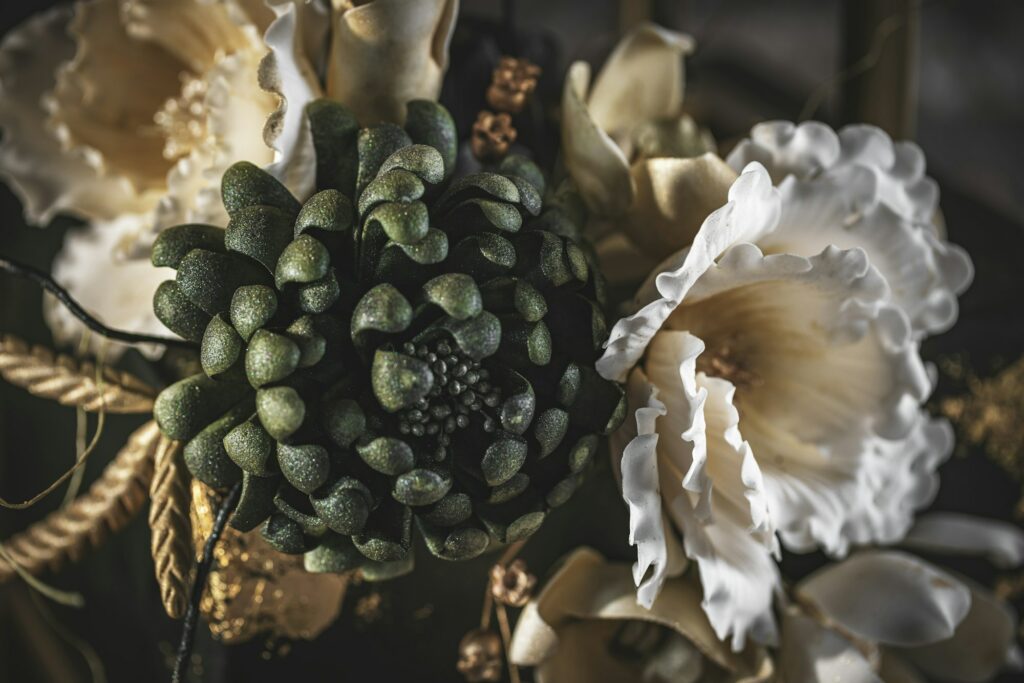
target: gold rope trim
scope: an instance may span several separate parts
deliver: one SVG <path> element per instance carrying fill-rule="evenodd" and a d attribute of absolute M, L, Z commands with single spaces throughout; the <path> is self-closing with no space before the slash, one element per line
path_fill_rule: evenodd
<path fill-rule="evenodd" d="M 66 406 L 78 406 L 90 412 L 98 411 L 102 408 L 111 413 L 146 413 L 151 411 L 156 391 L 143 381 L 128 373 L 104 366 L 100 371 L 92 361 L 79 361 L 41 346 L 30 346 L 22 340 L 10 335 L 0 335 L 0 375 L 10 383 L 24 388 L 34 395 L 54 400 Z"/>
<path fill-rule="evenodd" d="M 111 534 L 123 528 L 145 503 L 148 497 L 148 487 L 153 475 L 153 457 L 159 443 L 160 432 L 155 422 L 150 421 L 134 432 L 117 456 L 108 464 L 101 477 L 92 484 L 88 491 L 66 507 L 55 511 L 39 522 L 4 542 L 7 558 L 34 576 L 47 569 L 55 570 L 67 561 L 76 562 L 90 549 L 99 545 Z M 18 574 L 9 561 L 0 561 L 0 584 Z"/>
<path fill-rule="evenodd" d="M 181 458 L 182 443 L 161 437 L 155 453 L 155 471 L 150 487 L 151 504 L 149 514 L 149 525 L 151 529 L 151 550 L 162 601 L 168 615 L 175 619 L 183 617 L 187 607 L 189 588 L 189 572 L 192 564 L 191 551 L 191 532 L 189 516 L 189 476 Z"/>

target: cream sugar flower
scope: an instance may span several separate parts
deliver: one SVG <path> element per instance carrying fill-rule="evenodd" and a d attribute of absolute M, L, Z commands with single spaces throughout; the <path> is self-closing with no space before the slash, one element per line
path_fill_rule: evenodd
<path fill-rule="evenodd" d="M 148 266 L 148 250 L 159 229 L 183 222 L 225 223 L 219 191 L 220 176 L 231 163 L 242 159 L 270 169 L 300 198 L 309 193 L 315 171 L 302 113 L 307 100 L 326 95 L 353 107 L 366 124 L 395 118 L 409 98 L 437 98 L 445 65 L 458 0 L 375 0 L 369 3 L 242 0 L 95 0 L 37 15 L 9 35 L 0 48 L 0 121 L 5 133 L 0 150 L 0 173 L 22 198 L 28 220 L 44 224 L 60 213 L 71 213 L 91 221 L 87 228 L 70 236 L 52 271 L 81 303 L 111 326 L 155 334 L 163 329 L 151 311 L 152 294 L 167 274 Z M 48 306 L 47 318 L 60 342 L 72 341 L 83 327 L 62 310 Z"/>
<path fill-rule="evenodd" d="M 846 553 L 851 543 L 893 542 L 907 532 L 914 512 L 932 499 L 937 483 L 933 472 L 952 447 L 949 426 L 928 417 L 919 406 L 931 391 L 931 381 L 918 354 L 917 340 L 926 331 L 949 325 L 955 315 L 955 295 L 970 278 L 970 264 L 960 251 L 939 242 L 920 222 L 888 204 L 897 173 L 855 162 L 842 172 L 810 174 L 801 182 L 788 175 L 777 188 L 765 167 L 754 161 L 728 187 L 725 205 L 706 216 L 689 245 L 655 269 L 636 297 L 637 311 L 616 324 L 598 368 L 604 376 L 626 382 L 635 416 L 616 437 L 624 495 L 631 512 L 631 542 L 639 548 L 634 573 L 640 604 L 650 605 L 672 570 L 680 541 L 685 554 L 697 562 L 704 588 L 704 607 L 717 633 L 741 649 L 748 635 L 760 642 L 775 642 L 778 630 L 771 609 L 778 582 L 774 558 L 781 543 L 798 552 L 819 547 L 837 556 Z M 686 230 L 684 193 L 667 191 L 675 187 L 695 188 L 703 159 L 648 159 L 639 170 L 651 180 L 645 195 L 653 201 L 639 204 L 632 213 L 647 212 L 649 230 Z M 871 255 L 890 256 L 900 249 L 904 260 L 874 265 Z"/>

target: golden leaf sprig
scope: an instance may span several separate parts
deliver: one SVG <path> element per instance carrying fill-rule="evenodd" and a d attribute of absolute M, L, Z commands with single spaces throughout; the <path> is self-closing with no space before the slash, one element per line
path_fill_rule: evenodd
<path fill-rule="evenodd" d="M 11 538 L 4 541 L 5 555 L 30 574 L 38 574 L 47 569 L 55 570 L 68 561 L 77 561 L 89 550 L 99 545 L 111 534 L 123 528 L 146 502 L 153 473 L 154 454 L 160 442 L 160 431 L 154 421 L 149 421 L 133 433 L 125 445 L 87 492 L 66 507 L 58 510 Z M 15 568 L 7 561 L 0 561 L 0 584 L 17 575 Z"/>
<path fill-rule="evenodd" d="M 10 383 L 23 388 L 37 396 L 54 400 L 64 405 L 80 407 L 91 412 L 102 410 L 111 413 L 146 413 L 152 410 L 156 390 L 130 373 L 107 367 L 97 368 L 92 361 L 79 361 L 41 346 L 31 346 L 13 335 L 1 335 L 0 340 L 0 375 Z"/>
<path fill-rule="evenodd" d="M 189 487 L 190 477 L 181 458 L 182 444 L 162 436 L 156 448 L 154 460 L 154 474 L 150 487 L 151 506 L 148 519 L 151 530 L 151 550 L 162 601 L 168 615 L 175 619 L 183 617 L 187 608 L 189 589 L 189 574 L 192 563 L 189 511 Z"/>

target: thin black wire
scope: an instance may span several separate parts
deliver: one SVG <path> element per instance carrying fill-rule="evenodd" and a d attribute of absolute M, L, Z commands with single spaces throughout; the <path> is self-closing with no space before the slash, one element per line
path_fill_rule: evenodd
<path fill-rule="evenodd" d="M 156 344 L 168 347 L 191 349 L 196 348 L 196 343 L 182 339 L 140 334 L 109 328 L 88 313 L 67 291 L 54 281 L 50 275 L 34 267 L 0 256 L 0 269 L 16 276 L 31 280 L 53 295 L 77 318 L 93 331 L 110 339 L 130 344 Z"/>
<path fill-rule="evenodd" d="M 189 605 L 184 618 L 183 629 L 176 656 L 171 679 L 172 683 L 182 683 L 187 669 L 193 645 L 198 618 L 200 602 L 212 563 L 215 548 L 223 532 L 229 517 L 236 505 L 241 492 L 241 482 L 234 485 L 221 504 L 214 519 L 210 534 L 206 541 L 202 558 L 198 564 L 194 582 L 192 587 Z"/>

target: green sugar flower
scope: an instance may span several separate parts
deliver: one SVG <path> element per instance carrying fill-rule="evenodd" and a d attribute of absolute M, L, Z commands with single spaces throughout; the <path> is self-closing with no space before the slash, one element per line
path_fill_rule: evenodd
<path fill-rule="evenodd" d="M 247 162 L 234 165 L 224 175 L 221 193 L 231 220 L 226 229 L 187 224 L 163 231 L 153 249 L 153 263 L 177 269 L 177 278 L 160 286 L 153 304 L 158 317 L 174 332 L 201 344 L 202 373 L 169 386 L 157 400 L 154 415 L 166 436 L 185 442 L 185 460 L 193 475 L 214 488 L 243 484 L 232 525 L 245 531 L 261 524 L 263 537 L 282 553 L 304 553 L 308 570 L 338 572 L 358 568 L 369 578 L 385 578 L 411 568 L 411 531 L 414 521 L 432 554 L 454 560 L 476 557 L 490 546 L 524 539 L 539 527 L 548 511 L 569 499 L 601 439 L 619 424 L 626 408 L 621 390 L 592 369 L 606 335 L 599 274 L 578 240 L 579 202 L 567 186 L 546 195 L 543 175 L 529 160 L 510 156 L 498 170 L 452 178 L 458 137 L 445 109 L 427 100 L 409 103 L 405 128 L 390 124 L 360 130 L 351 113 L 336 103 L 318 100 L 307 109 L 317 153 L 317 192 L 302 204 L 268 174 Z"/>

